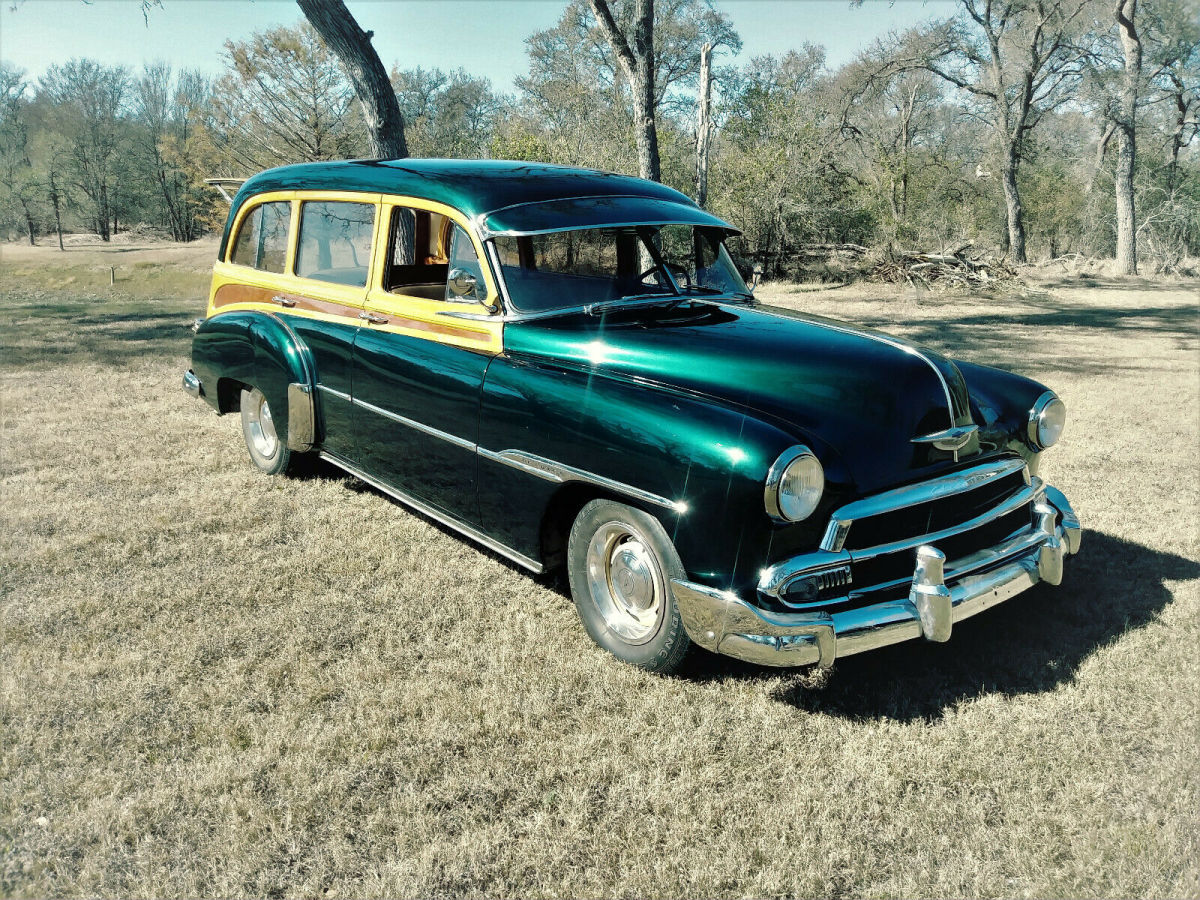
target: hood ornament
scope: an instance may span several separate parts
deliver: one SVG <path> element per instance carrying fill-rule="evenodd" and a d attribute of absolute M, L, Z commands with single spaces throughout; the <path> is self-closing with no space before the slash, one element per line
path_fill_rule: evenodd
<path fill-rule="evenodd" d="M 911 442 L 931 444 L 935 449 L 952 452 L 954 461 L 958 462 L 958 452 L 965 447 L 978 430 L 978 425 L 972 424 L 971 425 L 957 426 L 941 431 L 913 438 Z"/>

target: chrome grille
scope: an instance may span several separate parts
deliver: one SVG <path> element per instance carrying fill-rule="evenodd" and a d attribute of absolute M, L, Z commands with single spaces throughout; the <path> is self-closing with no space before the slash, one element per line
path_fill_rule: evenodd
<path fill-rule="evenodd" d="M 820 548 L 827 551 L 855 550 L 893 544 L 965 526 L 1029 486 L 1030 478 L 1023 460 L 1017 458 L 995 461 L 856 501 L 839 508 L 832 515 Z"/>

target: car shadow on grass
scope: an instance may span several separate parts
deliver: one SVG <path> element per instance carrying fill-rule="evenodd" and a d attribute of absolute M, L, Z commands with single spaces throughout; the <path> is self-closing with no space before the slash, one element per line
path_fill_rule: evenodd
<path fill-rule="evenodd" d="M 955 625 L 950 642 L 938 644 L 915 640 L 840 660 L 824 679 L 800 678 L 774 689 L 773 699 L 801 710 L 862 720 L 885 719 L 905 721 L 937 719 L 959 702 L 988 694 L 1015 695 L 1045 692 L 1073 679 L 1079 668 L 1096 650 L 1153 621 L 1173 597 L 1165 581 L 1200 578 L 1200 563 L 1103 533 L 1085 532 L 1079 555 L 1068 559 L 1064 583 L 1058 587 L 1039 585 L 997 607 Z M 696 679 L 765 677 L 772 671 L 739 666 L 711 656 L 690 675 Z"/>

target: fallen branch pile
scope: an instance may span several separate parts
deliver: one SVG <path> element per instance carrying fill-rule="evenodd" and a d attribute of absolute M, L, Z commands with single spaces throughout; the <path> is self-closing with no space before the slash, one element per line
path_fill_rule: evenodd
<path fill-rule="evenodd" d="M 976 287 L 1014 278 L 1017 272 L 1005 261 L 990 254 L 972 256 L 967 253 L 973 245 L 969 243 L 944 253 L 931 253 L 912 251 L 902 251 L 878 263 L 870 273 L 870 280 L 889 283 L 907 283 L 911 286 L 936 287 Z"/>

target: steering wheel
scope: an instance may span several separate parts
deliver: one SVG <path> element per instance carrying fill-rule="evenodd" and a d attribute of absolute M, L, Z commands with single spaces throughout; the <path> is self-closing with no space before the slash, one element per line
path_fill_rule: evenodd
<path fill-rule="evenodd" d="M 691 279 L 688 270 L 684 267 L 679 265 L 664 261 L 664 266 L 672 277 L 678 284 L 679 276 L 682 276 L 685 287 L 691 288 Z M 641 282 L 650 275 L 659 271 L 659 266 L 655 265 L 638 275 L 638 281 Z"/>

